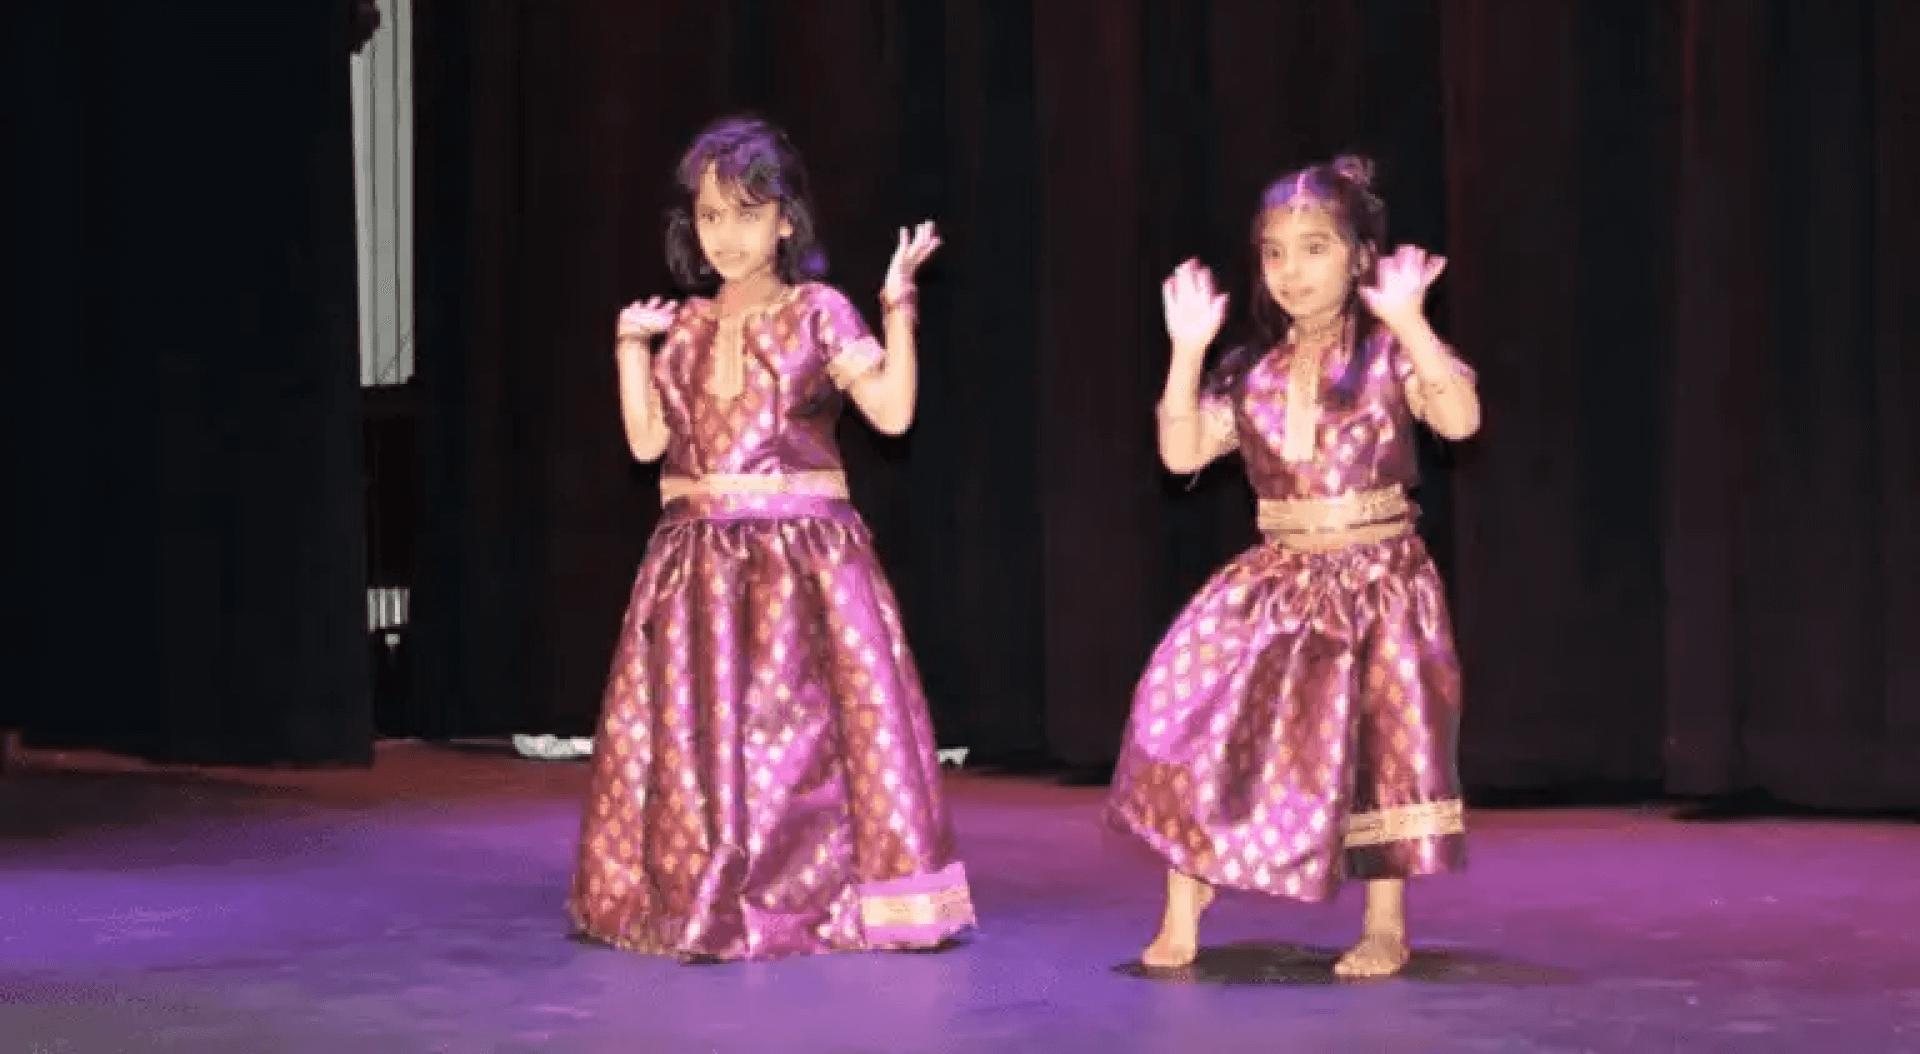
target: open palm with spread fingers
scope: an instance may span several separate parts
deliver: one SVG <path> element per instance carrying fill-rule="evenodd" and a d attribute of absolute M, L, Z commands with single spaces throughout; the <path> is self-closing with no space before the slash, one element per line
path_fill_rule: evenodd
<path fill-rule="evenodd" d="M 635 302 L 621 311 L 618 321 L 618 337 L 623 340 L 635 339 L 646 341 L 664 332 L 671 327 L 678 311 L 678 303 L 656 297 L 643 302 Z"/>
<path fill-rule="evenodd" d="M 900 229 L 898 243 L 887 272 L 883 287 L 890 296 L 900 295 L 912 289 L 917 271 L 941 244 L 935 225 L 932 221 L 924 221 L 911 231 Z"/>
<path fill-rule="evenodd" d="M 1402 245 L 1390 256 L 1379 260 L 1373 284 L 1359 289 L 1360 294 L 1376 317 L 1391 328 L 1398 329 L 1405 324 L 1417 321 L 1422 315 L 1426 291 L 1442 272 L 1447 262 L 1444 257 L 1431 257 L 1418 246 Z"/>
<path fill-rule="evenodd" d="M 1218 333 L 1224 321 L 1228 299 L 1227 295 L 1217 291 L 1211 273 L 1197 261 L 1190 260 L 1178 267 L 1163 284 L 1163 303 L 1168 333 L 1176 355 L 1189 356 L 1203 355 Z"/>

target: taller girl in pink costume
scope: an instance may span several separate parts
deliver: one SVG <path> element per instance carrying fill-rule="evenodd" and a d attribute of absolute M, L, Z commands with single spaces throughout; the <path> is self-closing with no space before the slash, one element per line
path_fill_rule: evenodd
<path fill-rule="evenodd" d="M 898 435 L 912 423 L 916 392 L 913 274 L 938 245 L 931 223 L 902 234 L 884 286 L 885 344 L 876 341 L 846 296 L 818 280 L 824 271 L 802 164 L 780 131 L 759 121 L 738 118 L 714 124 L 694 141 L 677 172 L 686 200 L 668 228 L 668 262 L 685 288 L 719 287 L 713 298 L 633 304 L 620 315 L 617 346 L 627 443 L 639 461 L 662 460 L 662 515 L 638 574 L 607 686 L 569 915 L 582 935 L 631 950 L 691 959 L 767 959 L 815 952 L 935 946 L 974 924 L 974 912 L 942 795 L 929 713 L 893 595 L 847 492 L 833 430 L 848 397 L 882 431 Z"/>
<path fill-rule="evenodd" d="M 1199 264 L 1186 263 L 1165 283 L 1164 296 L 1173 356 L 1159 418 L 1160 455 L 1170 471 L 1192 472 L 1238 449 L 1258 499 L 1265 541 L 1218 572 L 1178 617 L 1140 682 L 1111 792 L 1110 815 L 1168 861 L 1167 903 L 1160 933 L 1141 957 L 1148 966 L 1183 966 L 1195 957 L 1199 916 L 1219 885 L 1311 901 L 1328 899 L 1348 876 L 1368 881 L 1363 936 L 1336 966 L 1347 977 L 1396 973 L 1407 961 L 1404 879 L 1459 867 L 1464 861 L 1464 824 L 1455 756 L 1462 690 L 1442 584 L 1414 527 L 1408 488 L 1416 482 L 1415 420 L 1456 441 L 1476 432 L 1480 415 L 1471 372 L 1444 347 L 1423 316 L 1424 293 L 1445 264 L 1410 246 L 1382 259 L 1386 210 L 1370 189 L 1370 165 L 1345 158 L 1283 178 L 1265 192 L 1252 234 L 1259 279 L 1253 302 L 1255 341 L 1226 355 L 1202 385 L 1202 361 L 1224 318 L 1225 299 Z"/>

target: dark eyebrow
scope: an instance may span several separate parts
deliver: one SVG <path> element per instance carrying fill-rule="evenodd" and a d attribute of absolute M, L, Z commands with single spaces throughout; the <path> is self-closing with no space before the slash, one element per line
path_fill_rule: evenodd
<path fill-rule="evenodd" d="M 703 213 L 717 213 L 731 210 L 743 212 L 761 208 L 774 203 L 767 201 L 750 201 L 735 199 L 721 204 L 696 202 L 695 207 L 696 212 Z"/>

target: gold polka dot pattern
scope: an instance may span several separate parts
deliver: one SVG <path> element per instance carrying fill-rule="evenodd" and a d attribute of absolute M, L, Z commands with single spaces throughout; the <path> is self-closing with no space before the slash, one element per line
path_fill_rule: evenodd
<path fill-rule="evenodd" d="M 817 952 L 933 946 L 974 924 L 972 903 L 940 786 L 932 724 L 895 601 L 862 521 L 845 498 L 764 488 L 671 497 L 635 581 L 605 695 L 569 915 L 583 935 L 632 950 L 687 958 L 766 959 Z M 817 284 L 801 288 L 743 324 L 740 385 L 709 386 L 712 305 L 690 303 L 654 364 L 670 426 L 666 474 L 684 479 L 838 471 L 832 424 L 842 409 L 832 372 L 869 367 L 878 348 L 843 295 Z"/>
<path fill-rule="evenodd" d="M 1107 805 L 1110 821 L 1145 841 L 1175 868 L 1211 883 L 1311 901 L 1328 899 L 1349 878 L 1408 877 L 1462 868 L 1466 846 L 1456 758 L 1462 686 L 1443 586 L 1419 537 L 1411 532 L 1321 553 L 1300 552 L 1269 542 L 1246 552 L 1213 576 L 1177 618 L 1139 682 Z M 1213 408 L 1234 415 L 1236 437 L 1218 446 L 1239 451 L 1261 499 L 1331 498 L 1414 483 L 1416 462 L 1406 390 L 1411 368 L 1397 346 L 1384 339 L 1352 406 L 1328 406 L 1324 395 L 1346 366 L 1345 356 L 1329 356 L 1319 388 L 1311 458 L 1292 463 L 1281 456 L 1287 433 L 1290 353 L 1280 348 L 1250 370 L 1240 391 Z"/>

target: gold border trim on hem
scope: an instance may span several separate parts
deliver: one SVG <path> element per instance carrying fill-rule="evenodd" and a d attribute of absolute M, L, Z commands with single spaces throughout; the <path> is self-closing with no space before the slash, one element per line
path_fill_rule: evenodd
<path fill-rule="evenodd" d="M 1458 798 L 1395 807 L 1355 814 L 1346 823 L 1345 844 L 1346 848 L 1363 848 L 1396 842 L 1461 834 L 1465 831 L 1463 803 Z"/>
<path fill-rule="evenodd" d="M 862 924 L 869 929 L 912 928 L 969 924 L 974 918 L 969 888 L 957 887 L 930 893 L 860 896 Z"/>

